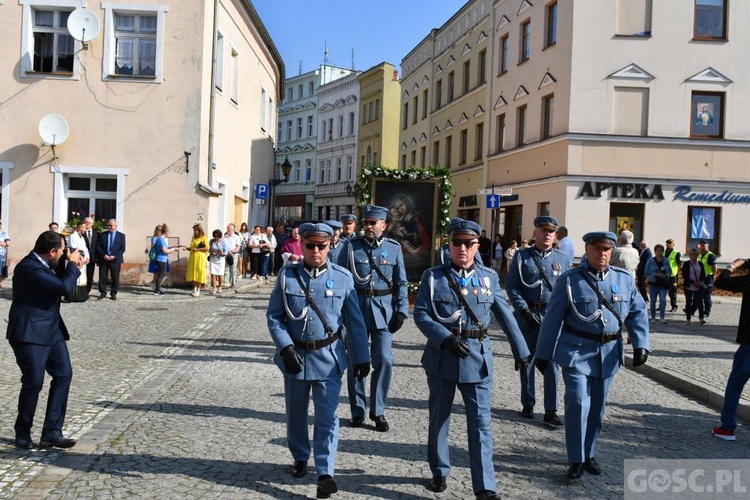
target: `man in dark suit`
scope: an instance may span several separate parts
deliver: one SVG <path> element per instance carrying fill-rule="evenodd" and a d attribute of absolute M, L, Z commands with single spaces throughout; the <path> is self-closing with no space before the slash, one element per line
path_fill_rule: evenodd
<path fill-rule="evenodd" d="M 22 374 L 17 417 L 15 424 L 15 446 L 24 449 L 31 449 L 33 445 L 30 434 L 39 394 L 43 385 L 45 370 L 52 376 L 43 428 L 39 444 L 43 447 L 70 448 L 76 444 L 76 440 L 64 438 L 62 432 L 72 374 L 72 368 L 66 344 L 69 334 L 59 312 L 61 296 L 70 297 L 80 272 L 78 266 L 85 259 L 78 251 L 68 252 L 63 235 L 48 230 L 39 236 L 32 252 L 16 266 L 13 279 L 13 299 L 10 310 L 6 337 L 9 341 Z M 67 265 L 57 276 L 53 270 L 61 259 L 67 260 Z"/>
<path fill-rule="evenodd" d="M 97 259 L 97 246 L 99 235 L 99 231 L 93 229 L 93 223 L 94 221 L 92 217 L 87 217 L 84 219 L 86 226 L 83 235 L 89 254 L 89 261 L 86 267 L 87 283 L 86 285 L 87 293 L 90 292 L 93 285 L 93 277 Z"/>
<path fill-rule="evenodd" d="M 107 224 L 107 231 L 100 234 L 98 238 L 97 247 L 97 263 L 99 266 L 99 300 L 105 298 L 107 293 L 107 278 L 108 272 L 111 280 L 111 289 L 110 298 L 115 301 L 119 286 L 119 281 L 120 267 L 123 262 L 123 257 L 126 247 L 126 240 L 125 235 L 117 230 L 117 223 L 115 219 L 110 219 Z"/>

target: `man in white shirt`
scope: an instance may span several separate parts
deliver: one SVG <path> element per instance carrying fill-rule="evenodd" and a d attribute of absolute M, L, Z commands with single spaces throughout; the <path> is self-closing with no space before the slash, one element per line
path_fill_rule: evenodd
<path fill-rule="evenodd" d="M 223 238 L 226 244 L 228 250 L 228 254 L 233 256 L 232 264 L 226 263 L 225 270 L 224 283 L 227 288 L 232 288 L 235 286 L 237 278 L 237 272 L 238 258 L 235 254 L 239 253 L 241 246 L 241 237 L 236 233 L 234 224 L 230 223 L 227 227 L 227 230 Z"/>
<path fill-rule="evenodd" d="M 556 236 L 558 240 L 558 249 L 565 254 L 573 261 L 575 252 L 573 243 L 568 236 L 568 229 L 564 226 L 559 226 L 556 232 Z"/>
<path fill-rule="evenodd" d="M 624 230 L 620 232 L 619 240 L 619 244 L 612 252 L 610 261 L 610 265 L 619 267 L 627 270 L 635 278 L 637 268 L 639 263 L 640 257 L 638 252 L 632 245 L 634 237 L 633 233 L 628 230 Z"/>

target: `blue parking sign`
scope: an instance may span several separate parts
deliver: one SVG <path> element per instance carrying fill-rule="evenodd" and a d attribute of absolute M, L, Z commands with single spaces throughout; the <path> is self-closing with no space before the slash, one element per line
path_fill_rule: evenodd
<path fill-rule="evenodd" d="M 256 183 L 255 193 L 255 197 L 258 199 L 266 199 L 268 198 L 269 190 L 269 185 L 267 184 L 258 183 L 257 185 Z"/>
<path fill-rule="evenodd" d="M 490 194 L 492 195 L 487 195 L 487 197 L 486 208 L 495 209 L 496 209 L 500 207 L 500 194 Z"/>

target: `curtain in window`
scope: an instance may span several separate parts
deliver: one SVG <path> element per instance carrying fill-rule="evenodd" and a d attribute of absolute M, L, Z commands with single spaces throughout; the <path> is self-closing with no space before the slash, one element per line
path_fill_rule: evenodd
<path fill-rule="evenodd" d="M 38 27 L 53 27 L 54 16 L 54 12 L 50 11 L 35 11 L 34 20 L 34 25 Z"/>
<path fill-rule="evenodd" d="M 691 239 L 714 239 L 715 229 L 715 209 L 707 208 L 692 208 L 691 227 Z"/>
<path fill-rule="evenodd" d="M 132 74 L 134 57 L 134 44 L 132 39 L 117 39 L 116 54 L 116 73 L 121 74 Z"/>
<path fill-rule="evenodd" d="M 148 17 L 140 17 L 140 32 L 145 33 L 155 33 L 157 24 L 157 16 L 150 16 Z"/>
<path fill-rule="evenodd" d="M 135 31 L 135 16 L 121 15 L 116 15 L 116 31 L 126 31 L 131 32 Z"/>
<path fill-rule="evenodd" d="M 139 42 L 139 75 L 155 75 L 155 63 L 156 41 L 152 39 L 141 39 Z"/>

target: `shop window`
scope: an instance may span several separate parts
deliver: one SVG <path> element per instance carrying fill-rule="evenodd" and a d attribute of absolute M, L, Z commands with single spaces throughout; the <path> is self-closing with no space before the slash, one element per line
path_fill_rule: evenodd
<path fill-rule="evenodd" d="M 691 120 L 690 136 L 697 138 L 723 138 L 723 125 L 724 93 L 710 92 L 692 92 L 690 119 Z"/>
<path fill-rule="evenodd" d="M 695 0 L 694 27 L 694 39 L 703 40 L 727 40 L 727 35 L 726 30 L 727 0 Z"/>
<path fill-rule="evenodd" d="M 616 34 L 624 36 L 651 36 L 652 12 L 652 6 L 653 0 L 617 0 L 617 9 Z"/>
<path fill-rule="evenodd" d="M 688 222 L 687 249 L 697 247 L 699 240 L 705 240 L 708 244 L 711 251 L 716 254 L 720 254 L 721 230 L 721 208 L 713 207 L 706 207 L 688 206 Z"/>
<path fill-rule="evenodd" d="M 648 131 L 648 121 L 649 89 L 645 88 L 615 87 L 613 103 L 614 107 L 613 114 L 613 133 L 619 135 L 646 136 Z"/>

